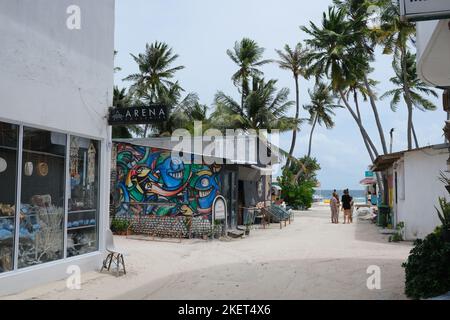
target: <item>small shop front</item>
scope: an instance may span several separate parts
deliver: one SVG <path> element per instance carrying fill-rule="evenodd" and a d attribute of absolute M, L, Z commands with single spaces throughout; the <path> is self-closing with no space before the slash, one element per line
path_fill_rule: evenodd
<path fill-rule="evenodd" d="M 11 272 L 34 266 L 94 252 L 98 250 L 99 190 L 99 170 L 100 142 L 96 140 L 4 122 L 0 122 L 0 179 L 2 186 L 0 197 L 0 273 Z"/>
<path fill-rule="evenodd" d="M 270 181 L 271 175 L 266 179 L 261 176 L 262 170 L 250 162 L 233 163 L 236 159 L 226 159 L 222 158 L 205 162 L 202 154 L 192 154 L 187 157 L 193 161 L 186 161 L 173 154 L 174 145 L 169 138 L 151 138 L 149 139 L 130 139 L 116 140 L 113 149 L 113 156 L 111 186 L 113 202 L 111 210 L 113 219 L 125 220 L 131 224 L 130 232 L 165 237 L 177 237 L 182 238 L 211 236 L 212 225 L 220 225 L 224 227 L 221 231 L 234 229 L 243 223 L 242 208 L 247 205 L 255 206 L 267 193 L 270 200 L 270 188 L 264 185 L 264 181 Z M 217 199 L 223 199 L 226 204 L 226 215 L 222 221 L 215 216 L 214 205 Z M 202 161 L 194 161 L 195 158 Z"/>
<path fill-rule="evenodd" d="M 41 0 L 31 1 L 12 1 L 0 1 L 0 28 L 5 50 L 0 50 L 0 92 L 2 97 L 0 112 L 0 296 L 19 292 L 41 284 L 100 268 L 104 253 L 104 237 L 107 226 L 107 209 L 109 205 L 109 184 L 111 133 L 106 117 L 112 104 L 114 33 L 114 0 L 99 1 L 77 0 L 73 3 L 91 14 L 83 16 L 83 28 L 74 32 L 60 24 L 67 16 L 67 1 L 56 1 L 50 5 L 48 1 Z"/>

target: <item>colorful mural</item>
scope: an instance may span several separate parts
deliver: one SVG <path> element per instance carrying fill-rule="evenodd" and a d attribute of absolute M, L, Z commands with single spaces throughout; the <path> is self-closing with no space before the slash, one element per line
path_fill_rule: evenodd
<path fill-rule="evenodd" d="M 170 151 L 127 144 L 117 144 L 117 192 L 119 205 L 116 209 L 116 215 L 121 216 L 127 215 L 131 212 L 136 213 L 142 213 L 146 215 L 167 216 L 201 216 L 210 219 L 214 200 L 220 193 L 220 172 L 223 166 L 217 165 L 210 165 L 188 164 L 184 163 L 181 158 L 173 158 Z"/>

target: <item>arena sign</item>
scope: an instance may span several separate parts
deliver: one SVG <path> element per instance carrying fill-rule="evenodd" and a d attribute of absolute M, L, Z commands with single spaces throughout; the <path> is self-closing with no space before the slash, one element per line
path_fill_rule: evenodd
<path fill-rule="evenodd" d="M 168 109 L 166 105 L 158 104 L 153 104 L 146 106 L 123 108 L 110 108 L 108 121 L 110 125 L 120 125 L 143 124 L 148 124 L 167 121 L 168 117 Z"/>
<path fill-rule="evenodd" d="M 418 1 L 406 0 L 399 0 L 401 16 L 403 20 L 415 22 L 416 21 L 436 20 L 450 18 L 450 0 L 422 0 Z"/>

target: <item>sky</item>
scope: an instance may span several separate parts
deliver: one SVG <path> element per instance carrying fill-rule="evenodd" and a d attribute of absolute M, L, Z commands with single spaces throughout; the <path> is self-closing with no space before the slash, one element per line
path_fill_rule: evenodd
<path fill-rule="evenodd" d="M 231 76 L 238 69 L 226 54 L 226 50 L 233 48 L 235 42 L 249 36 L 265 49 L 265 59 L 277 59 L 275 49 L 281 49 L 286 44 L 293 46 L 307 37 L 298 27 L 314 22 L 320 23 L 322 14 L 332 2 L 331 0 L 302 1 L 298 0 L 158 0 L 116 0 L 116 23 L 115 46 L 118 53 L 115 64 L 123 70 L 116 73 L 115 82 L 120 87 L 128 87 L 130 83 L 121 81 L 128 75 L 137 72 L 137 66 L 129 53 L 138 54 L 144 51 L 146 42 L 162 41 L 168 43 L 179 56 L 176 64 L 186 66 L 184 70 L 179 71 L 176 77 L 186 92 L 194 92 L 198 94 L 202 103 L 212 107 L 214 96 L 219 89 L 239 100 L 238 90 L 232 85 Z M 336 125 L 334 129 L 316 128 L 313 140 L 312 156 L 317 158 L 322 168 L 318 175 L 322 189 L 362 189 L 359 183 L 371 162 L 356 124 L 346 109 L 339 109 L 335 119 Z M 444 143 L 442 128 L 446 119 L 440 99 L 433 99 L 438 107 L 437 111 L 431 112 L 414 111 L 414 120 L 420 146 Z M 393 151 L 403 150 L 407 147 L 406 124 L 407 115 L 405 104 L 400 105 L 395 114 L 390 108 L 388 99 L 377 102 L 387 142 L 389 145 L 389 130 L 394 127 L 393 144 Z M 391 56 L 386 56 L 378 52 L 371 77 L 379 82 L 375 92 L 380 95 L 392 88 L 388 78 L 393 76 Z M 291 99 L 295 101 L 295 89 L 292 75 L 273 64 L 262 67 L 266 79 L 278 79 L 277 88 L 288 87 L 291 91 Z M 380 149 L 379 137 L 369 103 L 362 103 L 363 120 L 367 130 Z M 310 126 L 306 123 L 302 128 L 296 145 L 295 156 L 300 157 L 307 154 Z M 300 83 L 301 105 L 309 103 L 308 90 L 315 84 L 302 79 Z M 289 150 L 292 133 L 286 133 L 281 136 L 280 147 Z M 307 113 L 301 108 L 301 117 L 307 117 Z M 293 116 L 295 112 L 294 107 L 289 114 Z"/>

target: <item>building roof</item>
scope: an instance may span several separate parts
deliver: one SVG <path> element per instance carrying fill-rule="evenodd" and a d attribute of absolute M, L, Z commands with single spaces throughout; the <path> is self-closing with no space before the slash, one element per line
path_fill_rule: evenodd
<path fill-rule="evenodd" d="M 372 167 L 372 171 L 377 172 L 383 171 L 389 168 L 396 162 L 402 158 L 404 154 L 409 153 L 421 151 L 428 149 L 438 150 L 445 149 L 449 148 L 450 144 L 436 144 L 438 145 L 433 145 L 414 149 L 410 150 L 406 150 L 394 153 L 379 156 L 374 162 Z"/>
<path fill-rule="evenodd" d="M 200 137 L 192 137 L 190 145 L 190 154 L 200 156 L 219 159 L 224 159 L 233 164 L 258 165 L 258 152 L 257 143 L 254 147 L 251 140 L 252 136 L 239 136 L 234 140 L 228 140 L 223 137 L 214 137 L 213 141 L 208 141 Z M 178 150 L 186 152 L 185 146 L 189 148 L 189 142 L 180 149 L 182 144 L 181 140 L 176 140 L 171 137 L 157 137 L 155 138 L 143 138 L 121 139 L 112 139 L 116 143 L 123 143 L 166 150 Z M 266 142 L 265 144 L 271 152 L 271 165 L 276 164 L 280 162 L 281 156 L 277 147 Z M 226 151 L 233 150 L 230 152 Z"/>

